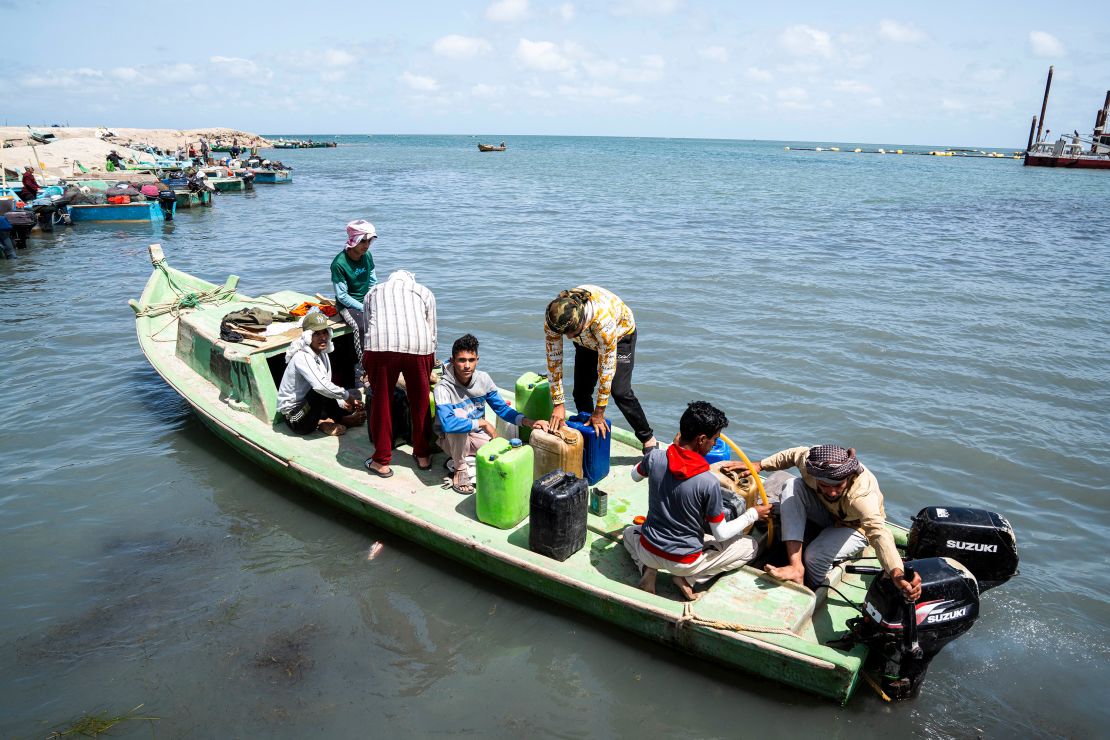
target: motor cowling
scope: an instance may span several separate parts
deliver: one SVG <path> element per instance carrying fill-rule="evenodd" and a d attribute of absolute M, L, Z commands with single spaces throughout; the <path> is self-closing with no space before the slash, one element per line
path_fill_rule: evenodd
<path fill-rule="evenodd" d="M 905 562 L 907 572 L 911 569 L 921 577 L 921 596 L 915 605 L 907 605 L 901 591 L 887 575 L 881 575 L 872 581 L 863 604 L 864 617 L 852 621 L 851 627 L 856 639 L 870 645 L 869 668 L 878 674 L 876 678 L 887 695 L 894 700 L 911 699 L 918 694 L 931 660 L 943 647 L 971 628 L 979 615 L 979 588 L 975 576 L 959 562 L 949 558 L 932 557 Z"/>
<path fill-rule="evenodd" d="M 1018 573 L 1018 556 L 1014 530 L 1006 519 L 999 514 L 985 510 L 960 507 L 926 507 L 915 516 L 907 540 L 906 554 L 908 558 L 948 557 L 956 559 L 975 575 L 981 593 L 1005 582 Z"/>

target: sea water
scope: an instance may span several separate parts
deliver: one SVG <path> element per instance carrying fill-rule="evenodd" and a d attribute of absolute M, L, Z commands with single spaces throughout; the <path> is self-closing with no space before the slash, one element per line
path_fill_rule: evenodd
<path fill-rule="evenodd" d="M 1110 601 L 1106 572 L 1110 285 L 1110 175 L 1024 168 L 1019 161 L 785 151 L 786 142 L 534 137 L 510 138 L 507 152 L 479 154 L 474 137 L 342 137 L 337 149 L 270 152 L 295 167 L 293 184 L 218 196 L 212 209 L 194 209 L 156 226 L 83 224 L 33 239 L 16 261 L 0 263 L 0 659 L 0 733 L 42 737 L 88 713 L 143 714 L 159 720 L 126 722 L 113 732 L 138 737 L 365 735 L 561 736 L 988 736 L 1093 735 L 1104 731 Z M 969 505 L 1002 512 L 1017 530 L 1022 575 L 985 595 L 978 624 L 934 659 L 920 699 L 891 707 L 862 685 L 848 708 L 685 656 L 488 578 L 324 505 L 258 470 L 207 431 L 141 357 L 127 300 L 138 296 L 150 272 L 146 245 L 161 242 L 170 264 L 218 283 L 234 272 L 249 295 L 285 288 L 330 294 L 327 263 L 343 245 L 346 220 L 371 219 L 380 233 L 372 253 L 380 280 L 396 269 L 410 270 L 438 296 L 440 355 L 465 331 L 481 339 L 481 365 L 506 389 L 524 371 L 544 368 L 542 308 L 561 289 L 592 282 L 613 290 L 633 308 L 639 331 L 634 386 L 659 439 L 671 440 L 687 401 L 708 399 L 729 415 L 728 433 L 753 459 L 795 445 L 835 442 L 854 447 L 881 482 L 889 518 L 902 523 L 927 504 Z"/>

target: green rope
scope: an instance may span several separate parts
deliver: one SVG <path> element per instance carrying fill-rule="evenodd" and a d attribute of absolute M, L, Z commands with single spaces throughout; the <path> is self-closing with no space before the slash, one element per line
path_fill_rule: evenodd
<path fill-rule="evenodd" d="M 175 300 L 151 304 L 144 307 L 136 316 L 143 317 L 154 317 L 170 313 L 175 321 L 184 309 L 196 308 L 205 303 L 212 303 L 217 305 L 232 300 L 236 293 L 221 286 L 206 291 L 196 292 L 186 292 L 176 284 L 166 267 L 162 259 L 153 265 L 164 274 L 168 286 L 176 296 Z"/>

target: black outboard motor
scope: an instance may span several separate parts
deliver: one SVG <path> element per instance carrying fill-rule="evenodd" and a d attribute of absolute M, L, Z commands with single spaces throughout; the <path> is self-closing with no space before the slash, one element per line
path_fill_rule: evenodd
<path fill-rule="evenodd" d="M 881 575 L 872 582 L 864 601 L 865 616 L 849 622 L 855 640 L 870 645 L 869 667 L 877 670 L 877 678 L 884 692 L 894 701 L 912 698 L 918 694 L 931 660 L 944 646 L 971 628 L 979 614 L 979 587 L 973 574 L 957 562 L 946 558 L 926 558 L 905 563 L 908 576 L 911 569 L 922 577 L 922 595 L 916 605 L 907 604 L 900 589 L 885 575 Z M 881 569 L 847 565 L 847 572 L 873 573 Z"/>
<path fill-rule="evenodd" d="M 244 190 L 254 190 L 254 182 L 256 176 L 254 172 L 248 170 L 248 171 L 243 172 L 242 177 L 244 184 Z"/>
<path fill-rule="evenodd" d="M 12 240 L 15 247 L 20 248 L 26 248 L 27 244 L 27 238 L 34 227 L 36 221 L 36 217 L 32 210 L 24 209 L 16 209 L 4 214 L 12 227 Z"/>
<path fill-rule="evenodd" d="M 176 203 L 176 193 L 171 189 L 167 190 L 160 190 L 158 194 L 158 200 L 162 209 L 165 220 L 172 221 Z"/>
<path fill-rule="evenodd" d="M 956 559 L 974 574 L 982 592 L 1001 584 L 1018 573 L 1018 558 L 1015 534 L 1009 522 L 999 514 L 983 510 L 959 507 L 926 507 L 914 517 L 908 540 L 906 554 L 908 558 L 933 557 L 948 557 Z"/>
<path fill-rule="evenodd" d="M 870 645 L 869 667 L 878 671 L 881 688 L 893 700 L 910 699 L 918 694 L 931 660 L 944 646 L 971 628 L 979 614 L 979 596 L 981 592 L 1005 582 L 1017 573 L 1018 557 L 1013 529 L 1005 518 L 993 512 L 968 508 L 928 507 L 915 516 L 908 538 L 906 568 L 907 578 L 915 571 L 921 578 L 921 597 L 915 604 L 907 603 L 892 580 L 875 567 L 847 566 L 846 572 L 878 575 L 869 588 L 864 601 L 864 616 L 849 622 L 853 640 Z"/>

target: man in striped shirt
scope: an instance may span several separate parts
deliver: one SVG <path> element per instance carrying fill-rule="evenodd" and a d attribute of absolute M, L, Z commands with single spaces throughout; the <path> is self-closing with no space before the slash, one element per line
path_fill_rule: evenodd
<path fill-rule="evenodd" d="M 413 454 L 420 469 L 426 470 L 431 468 L 431 454 L 428 431 L 430 419 L 430 388 L 429 375 L 434 363 L 437 335 L 435 297 L 428 288 L 416 282 L 412 272 L 397 270 L 387 280 L 372 287 L 364 299 L 365 327 L 363 364 L 369 379 L 372 397 L 368 430 L 375 452 L 364 464 L 371 473 L 387 479 L 393 475 L 390 465 L 393 442 L 390 400 L 399 374 L 404 376 L 412 421 Z"/>

